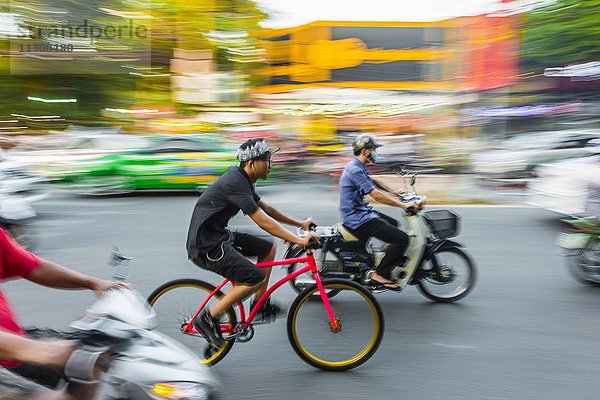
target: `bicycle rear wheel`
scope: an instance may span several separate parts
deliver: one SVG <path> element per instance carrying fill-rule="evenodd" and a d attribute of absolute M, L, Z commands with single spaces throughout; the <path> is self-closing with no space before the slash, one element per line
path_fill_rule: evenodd
<path fill-rule="evenodd" d="M 201 362 L 213 365 L 223 359 L 232 348 L 234 340 L 226 340 L 220 348 L 216 349 L 208 344 L 206 340 L 199 334 L 184 333 L 182 329 L 190 320 L 199 306 L 215 288 L 213 285 L 199 280 L 191 279 L 181 279 L 165 283 L 148 296 L 147 302 L 153 307 L 157 315 L 158 326 L 156 330 L 180 342 L 198 354 L 202 355 Z M 237 323 L 234 310 L 230 308 L 221 317 L 221 325 L 228 325 L 230 332 Z M 209 307 L 224 294 L 219 290 L 205 307 Z"/>
<path fill-rule="evenodd" d="M 373 295 L 357 283 L 342 279 L 328 279 L 323 281 L 324 289 L 338 291 L 336 297 L 330 300 L 335 317 L 339 327 L 335 330 L 331 325 L 330 320 L 322 301 L 307 301 L 318 292 L 317 286 L 310 287 L 299 294 L 290 308 L 287 324 L 289 341 L 297 355 L 308 364 L 324 370 L 333 371 L 342 371 L 354 368 L 362 364 L 374 355 L 382 340 L 384 329 L 384 318 L 380 307 Z"/>

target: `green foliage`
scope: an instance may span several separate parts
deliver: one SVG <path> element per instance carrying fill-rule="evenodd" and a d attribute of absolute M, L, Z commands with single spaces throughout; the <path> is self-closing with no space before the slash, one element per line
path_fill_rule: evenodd
<path fill-rule="evenodd" d="M 600 0 L 559 0 L 549 5 L 532 11 L 527 17 L 523 40 L 523 61 L 525 66 L 529 68 L 540 68 L 565 65 L 571 63 L 590 61 L 597 61 L 600 57 Z"/>
<path fill-rule="evenodd" d="M 91 120 L 99 118 L 99 112 L 106 107 L 117 108 L 128 108 L 135 104 L 157 106 L 171 103 L 170 80 L 167 74 L 173 49 L 177 47 L 188 49 L 210 49 L 214 52 L 218 68 L 222 70 L 233 70 L 250 75 L 259 64 L 251 61 L 256 57 L 252 50 L 257 48 L 257 42 L 250 34 L 232 42 L 210 38 L 209 32 L 251 32 L 259 28 L 259 22 L 267 17 L 252 0 L 139 0 L 133 1 L 111 0 L 88 0 L 80 3 L 67 0 L 13 0 L 9 2 L 0 0 L 0 12 L 10 12 L 18 7 L 25 21 L 39 21 L 44 24 L 59 23 L 62 14 L 47 14 L 43 20 L 39 19 L 44 10 L 60 9 L 68 12 L 68 21 L 79 23 L 85 19 L 99 25 L 119 26 L 128 22 L 127 15 L 138 25 L 148 26 L 149 38 L 143 38 L 130 43 L 135 46 L 150 46 L 152 71 L 147 73 L 148 68 L 132 69 L 116 74 L 107 74 L 106 70 L 113 65 L 120 66 L 124 62 L 92 57 L 86 69 L 71 61 L 65 61 L 64 67 L 71 67 L 72 71 L 54 74 L 51 69 L 42 75 L 20 75 L 10 71 L 9 57 L 0 57 L 0 86 L 4 95 L 0 98 L 0 119 L 16 112 L 29 115 L 54 114 L 73 120 Z M 78 103 L 40 103 L 27 100 L 27 96 L 36 96 L 46 98 L 76 98 Z M 9 52 L 9 37 L 0 37 L 0 55 Z M 114 44 L 105 39 L 95 43 L 99 50 Z M 249 56 L 239 55 L 240 51 L 248 52 Z"/>

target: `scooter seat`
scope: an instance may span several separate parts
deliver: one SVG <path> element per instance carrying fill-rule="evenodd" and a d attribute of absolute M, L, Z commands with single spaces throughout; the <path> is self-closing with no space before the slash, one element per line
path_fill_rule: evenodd
<path fill-rule="evenodd" d="M 360 240 L 356 235 L 351 232 L 349 228 L 345 227 L 342 223 L 338 223 L 336 226 L 339 232 L 342 236 L 345 241 L 353 242 L 356 241 L 360 241 Z"/>

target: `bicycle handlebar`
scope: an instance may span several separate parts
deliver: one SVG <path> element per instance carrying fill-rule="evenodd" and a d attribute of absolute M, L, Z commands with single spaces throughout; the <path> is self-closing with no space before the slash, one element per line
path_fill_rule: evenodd
<path fill-rule="evenodd" d="M 315 238 L 314 237 L 309 239 L 309 242 L 307 246 L 304 247 L 307 249 L 317 249 L 321 247 L 321 243 Z"/>

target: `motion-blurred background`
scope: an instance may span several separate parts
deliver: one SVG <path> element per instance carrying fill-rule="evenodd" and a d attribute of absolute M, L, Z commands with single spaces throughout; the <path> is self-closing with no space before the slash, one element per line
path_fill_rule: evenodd
<path fill-rule="evenodd" d="M 0 117 L 2 190 L 35 196 L 47 191 L 44 181 L 78 193 L 101 195 L 144 190 L 193 190 L 207 186 L 235 160 L 235 148 L 247 138 L 264 137 L 280 148 L 269 184 L 321 179 L 333 184 L 350 155 L 349 142 L 360 133 L 373 133 L 385 143 L 379 164 L 371 166 L 373 174 L 392 175 L 400 168 L 421 171 L 423 188 L 440 200 L 502 202 L 507 191 L 533 204 L 567 214 L 584 214 L 588 189 L 600 180 L 598 164 L 600 64 L 599 43 L 600 2 L 596 0 L 502 0 L 474 2 L 429 1 L 409 9 L 398 2 L 375 1 L 371 7 L 313 2 L 294 6 L 292 2 L 236 0 L 36 1 L 0 1 Z"/>

